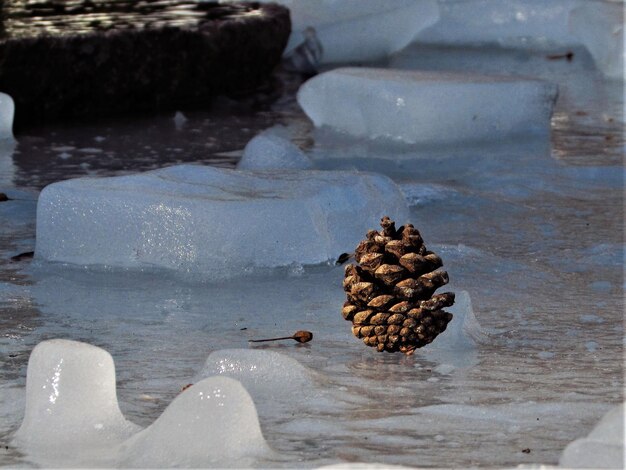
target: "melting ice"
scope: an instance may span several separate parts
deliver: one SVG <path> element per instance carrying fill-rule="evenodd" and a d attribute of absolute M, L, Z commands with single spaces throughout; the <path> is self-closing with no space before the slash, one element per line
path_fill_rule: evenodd
<path fill-rule="evenodd" d="M 610 77 L 622 79 L 622 2 L 485 0 L 421 2 L 340 2 L 293 0 L 294 48 L 303 29 L 312 24 L 325 48 L 324 62 L 382 60 L 367 69 L 342 69 L 321 74 L 302 87 L 301 103 L 314 122 L 309 121 L 290 98 L 277 105 L 286 132 L 255 134 L 238 124 L 239 147 L 228 150 L 245 157 L 236 171 L 184 166 L 121 178 L 86 179 L 54 184 L 40 194 L 36 262 L 30 266 L 7 262 L 11 255 L 34 248 L 35 200 L 29 191 L 50 178 L 41 151 L 48 148 L 65 171 L 105 175 L 180 163 L 174 150 L 130 164 L 128 141 L 102 128 L 78 141 L 61 128 L 19 137 L 18 147 L 0 148 L 0 189 L 16 199 L 0 205 L 2 220 L 0 414 L 0 462 L 13 466 L 315 466 L 361 462 L 430 467 L 505 466 L 548 464 L 620 467 L 623 463 L 623 253 L 623 97 Z M 350 250 L 384 213 L 419 227 L 428 246 L 442 256 L 458 299 L 447 331 L 412 357 L 382 355 L 363 347 L 340 316 L 342 269 L 327 262 Z M 186 122 L 166 120 L 181 142 L 175 146 L 140 128 L 133 136 L 151 151 L 162 147 L 196 151 L 186 139 L 204 118 L 185 111 Z M 249 346 L 248 340 L 291 334 L 300 328 L 314 331 L 312 343 Z M 5 136 L 10 136 L 8 107 L 4 108 Z M 336 131 L 311 130 L 312 124 L 327 125 Z M 280 170 L 292 164 L 316 170 Z M 223 136 L 207 136 L 207 149 Z M 396 140 L 368 139 L 379 134 Z M 552 108 L 557 82 L 560 96 Z"/>

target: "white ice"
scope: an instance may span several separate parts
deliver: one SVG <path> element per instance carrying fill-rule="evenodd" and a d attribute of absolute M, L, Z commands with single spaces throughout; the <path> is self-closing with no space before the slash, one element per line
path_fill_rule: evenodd
<path fill-rule="evenodd" d="M 465 46 L 497 45 L 502 47 L 543 50 L 547 51 L 583 46 L 589 51 L 600 70 L 610 77 L 622 78 L 624 59 L 623 34 L 623 2 L 607 0 L 470 0 L 399 0 L 384 2 L 373 0 L 277 0 L 291 10 L 292 32 L 286 51 L 286 55 L 304 41 L 304 32 L 307 27 L 314 27 L 325 51 L 321 63 L 365 63 L 383 59 L 413 44 L 431 44 Z"/>
<path fill-rule="evenodd" d="M 358 137 L 382 138 L 411 143 L 429 144 L 492 140 L 514 135 L 548 135 L 550 127 L 550 120 L 557 94 L 557 85 L 538 80 L 440 72 L 424 72 L 369 68 L 341 68 L 315 76 L 302 85 L 298 93 L 298 102 L 316 127 L 327 126 Z"/>
<path fill-rule="evenodd" d="M 243 155 L 237 165 L 237 169 L 246 170 L 287 169 L 313 169 L 313 163 L 295 144 L 284 138 L 269 132 L 264 132 L 250 140 L 244 149 Z"/>
<path fill-rule="evenodd" d="M 292 33 L 285 51 L 287 54 L 305 40 L 304 32 L 307 27 L 313 27 L 323 47 L 322 63 L 369 62 L 382 59 L 408 45 L 421 30 L 434 23 L 438 18 L 438 7 L 435 0 L 398 0 L 382 2 L 377 0 L 279 0 L 275 2 L 289 7 L 292 21 Z"/>
<path fill-rule="evenodd" d="M 15 105 L 12 97 L 4 93 L 0 93 L 0 142 L 7 140 L 14 141 L 13 132 L 13 122 L 15 109 Z"/>
<path fill-rule="evenodd" d="M 578 38 L 591 54 L 594 59 L 596 67 L 609 77 L 624 80 L 624 70 L 626 49 L 624 42 L 624 2 L 595 2 L 583 2 L 571 11 L 569 19 L 569 31 L 574 37 Z"/>
<path fill-rule="evenodd" d="M 454 190 L 443 185 L 436 184 L 418 183 L 401 183 L 400 186 L 401 190 L 410 206 L 425 206 L 433 202 L 443 200 L 455 194 Z"/>
<path fill-rule="evenodd" d="M 46 453 L 61 457 L 78 448 L 112 446 L 117 444 L 139 430 L 138 426 L 126 420 L 120 410 L 117 402 L 115 369 L 112 357 L 107 351 L 91 345 L 74 341 L 58 339 L 40 342 L 32 352 L 28 363 L 26 390 L 26 404 L 23 422 L 16 434 L 13 444 L 28 453 Z"/>
<path fill-rule="evenodd" d="M 406 202 L 398 187 L 386 176 L 357 172 L 345 172 L 278 170 L 251 172 L 190 165 L 181 165 L 136 175 L 108 178 L 83 178 L 51 184 L 42 191 L 38 204 L 36 257 L 44 260 L 82 265 L 99 265 L 129 268 L 165 268 L 185 272 L 201 273 L 208 278 L 227 278 L 257 267 L 287 266 L 294 263 L 315 264 L 329 261 L 357 244 L 369 227 L 376 225 L 382 216 L 387 214 L 397 220 L 406 220 L 408 215 Z"/>
<path fill-rule="evenodd" d="M 476 317 L 472 306 L 470 294 L 466 291 L 456 291 L 454 305 L 446 309 L 454 315 L 453 320 L 448 325 L 445 331 L 432 344 L 427 350 L 435 349 L 446 350 L 457 353 L 465 349 L 474 347 L 478 344 L 487 342 L 490 332 L 483 328 L 479 323 Z"/>
<path fill-rule="evenodd" d="M 14 162 L 13 155 L 16 146 L 16 142 L 13 135 L 13 125 L 15 109 L 14 101 L 10 95 L 0 92 L 0 188 L 11 186 L 17 170 Z"/>
<path fill-rule="evenodd" d="M 193 383 L 205 377 L 216 376 L 230 377 L 240 382 L 250 394 L 264 423 L 282 423 L 282 419 L 277 421 L 278 416 L 287 416 L 314 415 L 337 408 L 336 399 L 326 387 L 328 382 L 325 376 L 304 365 L 288 353 L 297 353 L 300 348 L 287 344 L 277 344 L 246 349 L 228 349 L 215 351 L 209 355 L 202 369 L 194 378 Z M 271 350 L 270 347 L 286 347 L 280 352 Z M 280 431 L 280 428 L 271 427 L 273 432 Z"/>
<path fill-rule="evenodd" d="M 427 347 L 423 349 L 424 356 L 439 363 L 439 369 L 435 370 L 445 376 L 457 368 L 472 366 L 477 362 L 477 346 L 481 344 L 487 344 L 492 336 L 496 336 L 497 332 L 488 330 L 479 323 L 474 313 L 470 295 L 467 291 L 445 288 L 440 291 L 455 291 L 455 304 L 445 310 L 453 314 L 453 319 L 447 326 L 446 330 L 442 333 Z"/>
<path fill-rule="evenodd" d="M 560 466 L 571 468 L 626 468 L 625 440 L 624 425 L 625 418 L 624 403 L 609 410 L 587 437 L 576 440 L 568 445 L 564 451 L 559 461 Z"/>
<path fill-rule="evenodd" d="M 229 349 L 215 351 L 209 355 L 198 377 L 223 376 L 235 379 L 242 383 L 254 399 L 257 395 L 266 399 L 282 401 L 296 395 L 300 395 L 314 387 L 316 373 L 310 370 L 291 357 L 274 351 L 259 349 Z"/>
<path fill-rule="evenodd" d="M 263 437 L 255 407 L 250 396 L 239 382 L 228 377 L 213 377 L 201 380 L 177 396 L 156 421 L 144 430 L 125 419 L 119 408 L 117 399 L 115 370 L 112 357 L 107 351 L 85 343 L 56 339 L 41 342 L 31 353 L 27 374 L 26 407 L 22 425 L 15 435 L 12 444 L 42 466 L 51 466 L 182 467 L 202 467 L 249 466 L 259 458 L 271 458 L 274 454 Z"/>
<path fill-rule="evenodd" d="M 548 2 L 541 0 L 438 0 L 440 20 L 419 32 L 415 42 L 421 43 L 474 46 L 488 44 L 496 44 L 503 47 L 546 50 L 583 45 L 593 57 L 598 68 L 611 77 L 623 77 L 623 2 L 596 0 L 552 0 Z"/>
<path fill-rule="evenodd" d="M 124 443 L 121 450 L 121 466 L 146 468 L 153 467 L 185 468 L 230 467 L 240 468 L 248 467 L 257 459 L 273 455 L 262 434 L 255 407 L 249 394 L 239 382 L 228 377 L 210 377 L 195 384 L 178 395 L 157 420 L 151 425 Z"/>
<path fill-rule="evenodd" d="M 179 131 L 183 129 L 188 120 L 184 114 L 180 111 L 177 111 L 174 116 L 173 119 L 174 124 L 177 131 Z"/>

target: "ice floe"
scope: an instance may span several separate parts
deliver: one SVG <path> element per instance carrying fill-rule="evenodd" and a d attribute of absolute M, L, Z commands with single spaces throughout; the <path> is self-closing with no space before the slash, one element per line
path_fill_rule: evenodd
<path fill-rule="evenodd" d="M 381 2 L 377 0 L 279 0 L 275 2 L 290 8 L 292 24 L 292 33 L 285 51 L 288 55 L 292 50 L 305 41 L 307 28 L 311 27 L 315 30 L 323 49 L 321 63 L 369 62 L 382 59 L 408 45 L 421 30 L 436 22 L 438 18 L 438 6 L 435 0 L 395 0 L 391 2 Z"/>
<path fill-rule="evenodd" d="M 292 33 L 285 51 L 287 57 L 307 40 L 307 30 L 313 29 L 321 43 L 323 51 L 320 63 L 365 63 L 383 59 L 412 45 L 447 45 L 472 47 L 490 45 L 511 49 L 554 51 L 584 47 L 592 56 L 598 69 L 609 77 L 623 78 L 624 51 L 623 44 L 623 5 L 620 1 L 600 0 L 555 0 L 548 2 L 541 0 L 398 0 L 392 2 L 381 2 L 373 0 L 277 0 L 291 11 Z"/>
<path fill-rule="evenodd" d="M 592 56 L 599 70 L 614 78 L 623 77 L 624 52 L 623 43 L 623 2 L 592 0 L 555 0 L 548 2 L 540 0 L 438 0 L 439 20 L 418 33 L 415 43 L 473 46 L 489 44 L 496 44 L 502 47 L 524 49 L 551 50 L 584 46 Z"/>
<path fill-rule="evenodd" d="M 227 377 L 210 377 L 193 385 L 178 395 L 162 414 L 154 423 L 125 442 L 121 450 L 121 465 L 135 467 L 182 467 L 193 468 L 216 467 L 248 467 L 257 459 L 271 456 L 272 452 L 265 440 L 261 431 L 255 406 L 250 396 L 239 382 Z"/>
<path fill-rule="evenodd" d="M 559 460 L 560 466 L 571 468 L 626 468 L 625 442 L 624 425 L 625 420 L 624 403 L 611 409 L 604 416 L 587 437 L 576 440 L 568 445 Z"/>
<path fill-rule="evenodd" d="M 4 93 L 0 93 L 0 142 L 7 140 L 13 140 L 13 122 L 15 110 L 15 105 L 12 97 Z"/>
<path fill-rule="evenodd" d="M 339 405 L 331 387 L 329 390 L 325 376 L 305 366 L 285 352 L 279 352 L 266 349 L 256 348 L 254 349 L 225 349 L 212 352 L 207 359 L 202 370 L 195 376 L 194 381 L 213 376 L 229 377 L 240 382 L 252 398 L 260 416 L 267 423 L 280 423 L 280 430 L 284 431 L 284 425 L 289 426 L 295 423 L 286 424 L 281 417 L 288 416 L 296 417 L 314 415 L 335 410 Z"/>
<path fill-rule="evenodd" d="M 236 168 L 244 170 L 285 169 L 313 169 L 313 164 L 309 158 L 295 145 L 285 138 L 267 132 L 259 135 L 250 140 L 244 149 L 243 154 Z"/>
<path fill-rule="evenodd" d="M 201 467 L 250 466 L 259 459 L 270 458 L 275 454 L 267 444 L 261 431 L 255 406 L 250 396 L 239 382 L 229 377 L 210 377 L 200 381 L 177 396 L 156 421 L 144 430 L 124 418 L 117 402 L 115 370 L 111 355 L 103 349 L 85 343 L 60 339 L 41 342 L 33 351 L 30 358 L 27 375 L 26 407 L 23 421 L 11 444 L 43 466 L 184 467 Z"/>
<path fill-rule="evenodd" d="M 357 137 L 384 138 L 410 143 L 430 144 L 437 143 L 455 143 L 469 141 L 487 141 L 515 135 L 549 135 L 550 120 L 557 94 L 557 85 L 538 80 L 454 73 L 407 71 L 371 68 L 340 68 L 319 75 L 304 83 L 298 93 L 298 102 L 316 127 L 326 126 Z"/>
<path fill-rule="evenodd" d="M 265 350 L 229 349 L 215 351 L 209 355 L 202 370 L 197 377 L 221 376 L 230 377 L 241 382 L 253 397 L 257 394 L 266 396 L 272 399 L 283 400 L 289 396 L 309 389 L 313 386 L 315 373 L 302 365 L 296 360 L 286 355 L 275 351 Z"/>
<path fill-rule="evenodd" d="M 55 183 L 43 189 L 38 202 L 36 257 L 44 260 L 81 265 L 99 265 L 129 268 L 163 268 L 202 274 L 209 278 L 226 278 L 257 267 L 289 266 L 293 263 L 316 264 L 333 260 L 348 247 L 356 246 L 362 235 L 384 215 L 400 220 L 407 220 L 408 210 L 405 199 L 397 186 L 386 176 L 355 172 L 278 170 L 250 172 L 191 165 L 182 165 L 136 175 L 107 178 L 84 178 Z"/>
<path fill-rule="evenodd" d="M 42 342 L 31 352 L 27 374 L 26 403 L 24 418 L 21 426 L 15 435 L 14 444 L 28 452 L 47 452 L 60 457 L 78 447 L 99 447 L 118 444 L 141 428 L 124 419 L 117 402 L 115 368 L 111 355 L 103 349 L 87 344 L 74 341 L 57 339 Z"/>
<path fill-rule="evenodd" d="M 569 18 L 569 30 L 574 37 L 578 38 L 591 54 L 597 68 L 610 78 L 624 79 L 624 70 L 626 49 L 624 45 L 624 7 L 623 2 L 596 2 L 582 2 L 571 11 Z"/>

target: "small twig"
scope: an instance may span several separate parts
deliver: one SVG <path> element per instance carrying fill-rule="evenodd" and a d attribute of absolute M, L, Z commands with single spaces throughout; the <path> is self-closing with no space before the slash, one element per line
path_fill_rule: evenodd
<path fill-rule="evenodd" d="M 300 343 L 305 343 L 311 341 L 313 337 L 313 335 L 311 332 L 303 330 L 299 330 L 291 336 L 273 338 L 256 340 L 249 340 L 249 342 L 263 342 L 285 340 L 292 339 Z"/>

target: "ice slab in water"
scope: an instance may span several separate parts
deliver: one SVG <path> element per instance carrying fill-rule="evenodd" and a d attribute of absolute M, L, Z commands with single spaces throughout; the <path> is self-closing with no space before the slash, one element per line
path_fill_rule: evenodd
<path fill-rule="evenodd" d="M 26 452 L 41 453 L 66 454 L 76 448 L 98 446 L 111 446 L 117 444 L 139 430 L 138 426 L 126 420 L 120 410 L 117 402 L 115 369 L 112 357 L 107 351 L 91 345 L 74 341 L 56 339 L 42 342 L 34 348 L 30 356 L 27 373 L 25 414 L 22 424 L 15 435 L 14 444 Z"/>
<path fill-rule="evenodd" d="M 271 456 L 272 452 L 262 434 L 255 407 L 250 396 L 239 382 L 228 377 L 210 377 L 195 384 L 178 395 L 157 420 L 147 428 L 129 439 L 122 447 L 122 466 L 143 467 L 190 467 L 195 468 L 216 467 L 248 467 L 258 458 Z"/>
<path fill-rule="evenodd" d="M 218 375 L 232 378 L 238 380 L 254 398 L 257 394 L 270 399 L 283 400 L 312 388 L 314 383 L 315 372 L 311 371 L 294 359 L 286 355 L 274 351 L 264 350 L 229 349 L 215 351 L 209 355 L 202 370 L 197 376 L 201 378 Z"/>
<path fill-rule="evenodd" d="M 591 53 L 599 69 L 609 76 L 623 77 L 623 69 L 618 68 L 623 64 L 623 3 L 610 1 L 556 0 L 548 2 L 541 0 L 471 0 L 467 1 L 439 0 L 439 21 L 419 32 L 415 42 L 448 45 L 475 45 L 494 44 L 509 48 L 552 50 L 556 48 L 583 46 Z"/>
<path fill-rule="evenodd" d="M 186 272 L 200 273 L 209 278 L 224 278 L 242 274 L 256 267 L 288 266 L 293 263 L 314 264 L 325 262 L 354 247 L 369 227 L 376 225 L 380 217 L 387 214 L 397 220 L 407 220 L 408 208 L 400 190 L 390 179 L 381 175 L 352 172 L 278 170 L 251 172 L 190 165 L 182 165 L 135 175 L 100 179 L 88 178 L 71 180 L 52 184 L 43 190 L 38 201 L 36 257 L 46 260 L 84 265 L 102 265 L 129 268 L 165 268 Z"/>
<path fill-rule="evenodd" d="M 313 164 L 309 158 L 295 145 L 286 139 L 271 133 L 265 132 L 253 138 L 246 146 L 242 156 L 237 165 L 237 169 L 246 170 L 283 169 L 313 169 Z"/>
<path fill-rule="evenodd" d="M 399 185 L 401 190 L 407 199 L 407 203 L 411 206 L 425 206 L 435 201 L 443 200 L 455 194 L 454 190 L 443 185 L 436 184 L 416 183 L 403 183 Z"/>
<path fill-rule="evenodd" d="M 338 404 L 336 398 L 324 387 L 326 381 L 323 375 L 314 371 L 287 354 L 260 348 L 269 346 L 260 346 L 254 349 L 228 349 L 215 351 L 209 355 L 202 370 L 196 375 L 195 381 L 209 376 L 224 376 L 238 380 L 250 394 L 264 423 L 278 424 L 279 428 L 272 428 L 274 432 L 279 431 L 284 421 L 276 418 L 280 416 L 299 416 L 319 413 L 324 410 L 328 412 L 337 408 Z"/>
<path fill-rule="evenodd" d="M 16 169 L 13 158 L 13 153 L 16 146 L 16 142 L 13 136 L 12 130 L 14 114 L 14 101 L 10 96 L 4 93 L 0 93 L 0 188 L 12 186 L 14 178 L 16 173 Z"/>
<path fill-rule="evenodd" d="M 228 377 L 213 377 L 200 381 L 179 395 L 152 425 L 144 430 L 124 418 L 117 403 L 115 371 L 112 357 L 107 351 L 85 343 L 59 339 L 41 342 L 31 353 L 27 375 L 26 408 L 22 425 L 15 435 L 13 444 L 43 466 L 56 465 L 66 466 L 83 465 L 162 467 L 250 466 L 257 458 L 269 458 L 275 455 L 266 443 L 261 431 L 255 407 L 250 396 L 239 382 Z"/>
<path fill-rule="evenodd" d="M 568 29 L 569 11 L 579 3 L 575 0 L 554 0 L 548 3 L 541 0 L 471 0 L 467 1 L 439 0 L 440 12 L 439 21 L 419 33 L 417 40 L 423 42 L 445 44 L 469 44 L 498 43 L 502 45 L 527 47 L 572 42 Z"/>
<path fill-rule="evenodd" d="M 455 304 L 445 309 L 454 315 L 444 332 L 439 335 L 433 342 L 423 349 L 423 354 L 431 360 L 438 362 L 442 365 L 441 371 L 449 372 L 459 367 L 467 367 L 474 364 L 477 360 L 477 345 L 489 343 L 490 336 L 497 332 L 487 330 L 481 326 L 476 317 L 472 306 L 470 294 L 466 291 L 455 290 Z M 455 289 L 447 288 L 446 291 Z"/>
<path fill-rule="evenodd" d="M 624 403 L 611 409 L 600 421 L 587 437 L 576 440 L 566 447 L 559 461 L 560 466 L 572 468 L 626 468 L 625 440 L 624 427 L 625 416 Z"/>
<path fill-rule="evenodd" d="M 298 102 L 316 127 L 327 126 L 358 137 L 385 138 L 411 143 L 448 143 L 491 140 L 513 135 L 532 134 L 545 136 L 549 133 L 551 116 L 557 94 L 557 85 L 538 80 L 440 72 L 424 72 L 369 68 L 340 68 L 314 77 L 302 85 L 298 93 Z"/>
<path fill-rule="evenodd" d="M 292 33 L 285 51 L 286 55 L 305 40 L 304 32 L 307 27 L 313 27 L 323 47 L 322 63 L 368 62 L 382 59 L 408 45 L 419 32 L 437 21 L 438 17 L 438 6 L 436 0 L 395 0 L 391 2 L 382 2 L 375 0 L 279 0 L 275 2 L 289 7 L 292 21 Z"/>
<path fill-rule="evenodd" d="M 13 141 L 14 139 L 12 131 L 15 107 L 12 97 L 4 93 L 0 93 L 0 141 L 8 140 Z"/>
<path fill-rule="evenodd" d="M 579 39 L 593 57 L 597 68 L 603 72 L 606 76 L 617 79 L 624 79 L 624 69 L 626 49 L 624 45 L 624 7 L 623 2 L 583 2 L 571 11 L 569 21 L 569 30 L 573 36 Z"/>
<path fill-rule="evenodd" d="M 448 325 L 446 329 L 426 350 L 436 349 L 447 350 L 458 352 L 464 349 L 471 348 L 476 345 L 487 341 L 490 333 L 481 326 L 476 317 L 472 306 L 470 294 L 466 291 L 457 291 L 455 294 L 455 301 L 454 305 L 446 309 L 454 315 L 453 319 Z"/>
<path fill-rule="evenodd" d="M 547 2 L 540 0 L 475 0 L 463 1 L 439 0 L 439 19 L 436 23 L 418 33 L 417 42 L 443 44 L 461 44 L 472 45 L 492 43 L 507 47 L 546 49 L 580 45 L 584 45 L 594 58 L 600 69 L 606 72 L 610 71 L 612 67 L 606 67 L 605 59 L 611 56 L 611 60 L 623 58 L 623 3 L 614 1 L 558 0 Z"/>

